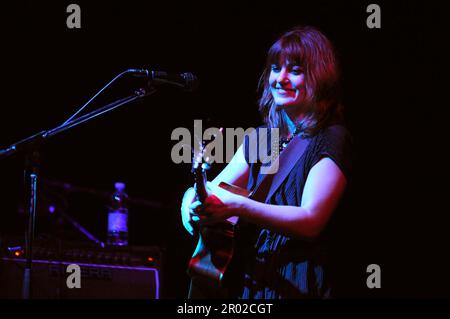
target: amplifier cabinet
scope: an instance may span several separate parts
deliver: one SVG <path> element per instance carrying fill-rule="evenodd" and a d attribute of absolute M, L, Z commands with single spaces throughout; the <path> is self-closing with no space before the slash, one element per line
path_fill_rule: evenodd
<path fill-rule="evenodd" d="M 158 267 L 145 267 L 125 266 L 91 263 L 78 263 L 73 261 L 33 260 L 31 274 L 31 298 L 36 299 L 159 299 L 160 281 L 160 276 Z M 21 296 L 25 259 L 4 257 L 0 261 L 0 299 L 20 299 Z M 67 279 L 72 273 L 67 271 L 67 267 L 71 264 L 77 264 L 80 268 L 80 288 L 68 288 Z"/>

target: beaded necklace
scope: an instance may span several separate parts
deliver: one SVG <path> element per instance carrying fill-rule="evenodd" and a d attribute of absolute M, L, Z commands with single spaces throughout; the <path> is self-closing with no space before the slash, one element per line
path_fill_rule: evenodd
<path fill-rule="evenodd" d="M 288 138 L 280 138 L 279 147 L 280 154 L 283 150 L 284 150 L 292 139 L 296 136 L 303 133 L 300 126 L 297 126 L 293 134 Z"/>

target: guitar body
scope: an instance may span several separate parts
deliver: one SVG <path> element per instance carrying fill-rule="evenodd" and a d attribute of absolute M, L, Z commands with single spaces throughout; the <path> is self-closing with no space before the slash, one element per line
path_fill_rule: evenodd
<path fill-rule="evenodd" d="M 188 274 L 191 278 L 191 287 L 189 295 L 190 298 L 227 298 L 228 294 L 228 290 L 224 285 L 224 279 L 234 254 L 236 237 L 235 228 L 238 221 L 238 217 L 232 217 L 223 222 L 209 226 L 204 226 L 199 229 L 199 238 L 197 246 L 189 263 Z M 219 186 L 229 191 L 239 195 L 248 197 L 250 194 L 247 190 L 231 185 L 222 182 Z"/>

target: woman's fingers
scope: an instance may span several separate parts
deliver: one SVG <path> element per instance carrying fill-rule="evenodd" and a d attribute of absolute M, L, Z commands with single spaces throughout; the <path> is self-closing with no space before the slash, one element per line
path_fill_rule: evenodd
<path fill-rule="evenodd" d="M 195 201 L 190 207 L 190 214 L 191 218 L 194 216 L 207 216 L 211 214 L 207 211 L 207 209 L 208 205 L 200 202 L 201 201 Z"/>
<path fill-rule="evenodd" d="M 189 216 L 189 212 L 188 214 L 183 214 L 182 222 L 185 229 L 192 235 L 193 235 L 194 231 L 193 225 L 191 224 L 191 220 Z"/>
<path fill-rule="evenodd" d="M 202 203 L 200 201 L 196 201 L 192 203 L 189 208 L 190 215 L 191 217 L 200 214 L 202 209 Z"/>

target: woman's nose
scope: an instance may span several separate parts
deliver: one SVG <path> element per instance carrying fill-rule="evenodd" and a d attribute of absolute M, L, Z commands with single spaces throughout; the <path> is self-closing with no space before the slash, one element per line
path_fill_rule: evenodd
<path fill-rule="evenodd" d="M 289 81 L 288 76 L 288 74 L 284 68 L 279 72 L 277 79 L 276 77 L 276 81 L 281 84 L 284 84 L 288 82 Z"/>

